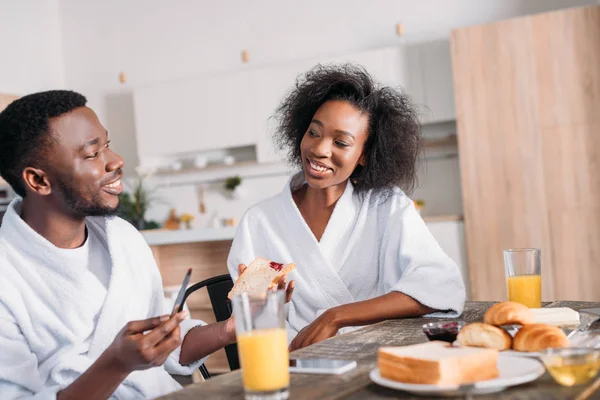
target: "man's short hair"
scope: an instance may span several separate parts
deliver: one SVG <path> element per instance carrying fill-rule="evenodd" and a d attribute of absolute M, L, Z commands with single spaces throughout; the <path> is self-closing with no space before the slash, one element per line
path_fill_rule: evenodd
<path fill-rule="evenodd" d="M 0 113 L 0 174 L 11 186 L 18 195 L 25 197 L 26 193 L 22 172 L 26 167 L 35 167 L 40 168 L 47 164 L 49 151 L 54 139 L 50 131 L 49 124 L 50 119 L 59 116 L 86 105 L 87 101 L 84 96 L 73 91 L 61 90 L 53 90 L 28 95 L 12 102 L 5 110 Z"/>

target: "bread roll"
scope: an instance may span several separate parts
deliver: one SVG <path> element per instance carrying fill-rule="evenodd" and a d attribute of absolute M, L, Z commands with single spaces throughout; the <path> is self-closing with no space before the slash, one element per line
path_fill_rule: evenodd
<path fill-rule="evenodd" d="M 523 326 L 516 334 L 513 341 L 513 349 L 517 351 L 530 352 L 536 352 L 551 348 L 561 348 L 569 346 L 569 342 L 564 332 L 559 328 L 551 325 L 543 324 L 533 324 L 531 325 Z"/>
<path fill-rule="evenodd" d="M 499 351 L 510 349 L 512 344 L 512 337 L 504 330 L 495 326 L 483 323 L 472 323 L 463 327 L 460 331 L 457 337 L 457 340 L 461 346 L 480 347 L 501 350 Z"/>
<path fill-rule="evenodd" d="M 502 302 L 492 305 L 487 311 L 484 316 L 484 322 L 488 324 L 497 326 L 518 324 L 516 325 L 527 325 L 535 323 L 535 314 L 527 306 L 514 302 Z"/>

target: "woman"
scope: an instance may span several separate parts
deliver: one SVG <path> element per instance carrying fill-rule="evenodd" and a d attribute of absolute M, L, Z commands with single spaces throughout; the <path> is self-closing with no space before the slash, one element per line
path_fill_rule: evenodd
<path fill-rule="evenodd" d="M 319 66 L 304 75 L 276 111 L 278 126 L 276 138 L 281 148 L 287 150 L 289 160 L 303 170 L 291 178 L 282 193 L 251 208 L 241 220 L 228 259 L 228 267 L 233 277 L 237 277 L 238 265 L 248 263 L 258 256 L 285 263 L 295 262 L 297 269 L 289 276 L 296 281 L 296 289 L 287 313 L 289 339 L 293 339 L 291 349 L 297 349 L 333 336 L 342 328 L 360 326 L 392 318 L 411 317 L 434 313 L 455 318 L 462 312 L 465 296 L 464 286 L 458 267 L 441 249 L 403 190 L 411 190 L 415 184 L 421 137 L 417 115 L 408 97 L 393 88 L 377 86 L 364 69 L 349 65 L 337 66 Z"/>

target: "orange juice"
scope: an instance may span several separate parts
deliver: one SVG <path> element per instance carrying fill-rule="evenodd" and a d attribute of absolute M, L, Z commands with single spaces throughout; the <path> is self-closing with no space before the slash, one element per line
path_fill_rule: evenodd
<path fill-rule="evenodd" d="M 253 391 L 272 391 L 287 388 L 289 384 L 289 359 L 287 339 L 287 333 L 285 329 L 279 328 L 256 330 L 237 335 L 237 343 L 242 373 L 243 384 L 246 390 Z"/>
<path fill-rule="evenodd" d="M 541 308 L 541 275 L 515 275 L 507 278 L 508 284 L 508 288 L 509 300 L 523 304 L 531 308 Z"/>

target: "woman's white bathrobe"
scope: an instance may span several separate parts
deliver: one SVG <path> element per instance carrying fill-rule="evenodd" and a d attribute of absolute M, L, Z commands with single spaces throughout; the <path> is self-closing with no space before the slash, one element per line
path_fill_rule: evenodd
<path fill-rule="evenodd" d="M 337 203 L 320 242 L 318 242 L 300 213 L 292 197 L 292 192 L 304 183 L 303 172 L 293 177 L 280 194 L 249 209 L 240 221 L 228 259 L 229 272 L 236 279 L 238 263 L 248 264 L 258 256 L 284 263 L 295 263 L 297 267 L 288 277 L 297 283 L 287 314 L 289 340 L 326 310 L 340 305 L 369 299 L 395 291 L 405 293 L 425 305 L 436 309 L 449 311 L 435 315 L 453 317 L 462 314 L 465 298 L 465 287 L 458 267 L 442 250 L 431 234 L 409 198 L 399 189 L 395 189 L 391 196 L 381 196 L 368 192 L 362 198 L 357 195 L 350 182 Z"/>
<path fill-rule="evenodd" d="M 52 244 L 32 230 L 19 216 L 20 199 L 11 203 L 0 228 L 0 399 L 55 399 L 57 392 L 71 383 L 87 369 L 111 343 L 127 322 L 157 316 L 169 311 L 165 309 L 161 277 L 150 249 L 139 232 L 124 220 L 114 217 L 107 218 L 99 217 L 87 218 L 87 225 L 109 251 L 112 261 L 111 277 L 107 291 L 87 268 L 66 268 L 57 255 Z M 112 398 L 120 399 L 153 398 L 182 388 L 167 372 L 189 375 L 202 361 L 185 367 L 178 363 L 180 348 L 170 355 L 164 366 L 131 373 L 115 392 Z M 182 339 L 192 327 L 205 323 L 187 319 L 181 325 Z M 100 312 L 96 325 L 93 321 L 99 308 Z"/>

